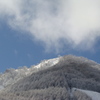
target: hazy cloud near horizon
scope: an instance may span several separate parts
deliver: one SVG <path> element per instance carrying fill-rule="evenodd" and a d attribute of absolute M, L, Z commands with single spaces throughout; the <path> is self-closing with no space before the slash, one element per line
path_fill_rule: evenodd
<path fill-rule="evenodd" d="M 7 23 L 14 29 L 25 31 L 26 31 L 26 33 L 33 37 L 36 41 L 42 41 L 46 46 L 46 48 L 47 50 L 53 47 L 55 50 L 59 51 L 59 49 L 63 48 L 63 43 L 66 47 L 70 46 L 70 48 L 73 48 L 78 49 L 76 48 L 83 49 L 85 46 L 85 50 L 87 50 L 93 47 L 93 45 L 97 42 L 97 38 L 100 37 L 100 0 L 0 0 L 0 19 L 6 19 Z"/>

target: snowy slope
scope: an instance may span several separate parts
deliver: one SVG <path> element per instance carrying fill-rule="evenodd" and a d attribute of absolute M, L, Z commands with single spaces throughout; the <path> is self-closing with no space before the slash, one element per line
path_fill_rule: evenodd
<path fill-rule="evenodd" d="M 91 91 L 83 90 L 79 90 L 85 93 L 93 99 L 91 100 L 100 100 L 100 93 Z"/>
<path fill-rule="evenodd" d="M 92 91 L 85 90 L 73 88 L 73 92 L 76 90 L 78 90 L 86 94 L 90 97 L 93 99 L 91 100 L 100 100 L 100 93 Z"/>
<path fill-rule="evenodd" d="M 40 64 L 33 66 L 32 66 L 29 68 L 28 68 L 25 66 L 18 69 L 7 69 L 4 73 L 0 75 L 0 90 L 4 89 L 5 88 L 10 85 L 11 85 L 15 83 L 19 80 L 33 73 L 47 68 L 51 67 L 56 64 L 58 63 L 60 58 L 56 58 L 47 60 L 42 61 Z"/>
<path fill-rule="evenodd" d="M 35 68 L 39 69 L 37 68 L 41 68 L 45 67 L 43 68 L 48 67 L 46 68 L 53 66 L 59 62 L 59 58 L 55 58 L 53 59 L 45 60 L 43 61 L 39 64 L 33 67 Z"/>
<path fill-rule="evenodd" d="M 100 70 L 100 64 L 97 63 L 93 61 L 83 57 L 78 57 L 71 55 L 67 55 L 69 56 L 65 56 L 57 58 L 46 60 L 40 61 L 42 62 L 36 65 L 32 65 L 29 69 L 25 66 L 17 69 L 8 69 L 2 74 L 0 74 L 0 92 L 2 97 L 3 92 L 4 93 L 7 93 L 6 97 L 8 98 L 4 100 L 8 100 L 9 93 L 12 95 L 13 92 L 19 92 L 21 96 L 22 95 L 24 91 L 25 93 L 27 90 L 27 96 L 30 90 L 32 90 L 31 92 L 38 88 L 39 92 L 42 89 L 46 90 L 45 89 L 53 86 L 58 87 L 58 86 L 63 87 L 67 90 L 70 100 L 78 99 L 78 100 L 82 98 L 82 100 L 91 100 L 92 97 L 92 100 L 100 100 L 100 93 L 97 93 L 100 92 L 99 87 L 100 89 L 100 73 L 99 68 Z M 93 91 L 88 91 L 88 90 L 92 90 Z M 50 69 L 48 71 L 49 67 Z M 97 92 L 93 92 L 96 91 L 98 91 Z M 48 69 L 45 70 L 43 69 Z M 72 88 L 75 87 L 77 88 Z M 18 100 L 20 99 L 15 99 Z M 50 67 L 52 67 L 51 69 Z M 21 92 L 22 90 L 22 94 Z M 4 95 L 5 98 L 5 94 Z M 12 100 L 11 98 L 10 100 Z M 29 98 L 28 100 L 30 100 Z M 55 65 L 57 66 L 54 66 Z M 39 73 L 36 73 L 37 72 Z M 78 89 L 79 88 L 81 89 Z M 85 90 L 82 90 L 83 89 Z M 14 95 L 15 97 L 15 94 Z M 25 95 L 26 97 L 26 94 Z"/>

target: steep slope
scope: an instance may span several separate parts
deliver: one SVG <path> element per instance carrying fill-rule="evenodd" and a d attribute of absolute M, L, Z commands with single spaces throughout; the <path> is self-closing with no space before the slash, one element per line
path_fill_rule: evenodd
<path fill-rule="evenodd" d="M 67 55 L 69 56 L 65 56 L 51 60 L 45 61 L 44 65 L 43 62 L 41 63 L 42 67 L 40 67 L 40 65 L 35 66 L 36 69 L 36 66 L 39 70 L 38 71 L 30 70 L 33 71 L 31 74 L 28 74 L 14 83 L 9 85 L 9 87 L 7 87 L 1 91 L 0 98 L 0 100 L 34 100 L 32 99 L 37 100 L 96 100 L 89 95 L 85 92 L 84 92 L 77 89 L 93 91 L 99 94 L 100 92 L 100 65 L 93 61 L 87 59 L 83 57 L 75 57 L 77 56 Z M 75 88 L 78 90 L 73 92 L 73 88 Z M 49 63 L 50 61 L 50 65 Z"/>

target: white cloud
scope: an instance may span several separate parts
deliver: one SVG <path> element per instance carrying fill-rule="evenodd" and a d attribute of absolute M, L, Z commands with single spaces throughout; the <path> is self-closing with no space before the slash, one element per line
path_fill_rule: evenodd
<path fill-rule="evenodd" d="M 71 48 L 78 48 L 82 49 L 85 48 L 86 50 L 92 48 L 95 43 L 97 39 L 100 35 L 100 0 L 5 0 L 0 0 L 0 18 L 4 17 L 5 19 L 6 17 L 9 24 L 11 27 L 19 30 L 20 29 L 24 31 L 27 31 L 27 34 L 31 35 L 35 40 L 41 41 L 46 44 L 47 49 L 49 49 L 52 47 L 56 49 L 57 50 L 59 50 L 59 48 L 63 48 L 63 42 L 66 46 L 70 45 Z"/>

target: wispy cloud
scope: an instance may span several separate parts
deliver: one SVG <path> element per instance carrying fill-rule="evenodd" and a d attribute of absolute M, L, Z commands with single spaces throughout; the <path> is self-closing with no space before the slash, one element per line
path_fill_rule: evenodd
<path fill-rule="evenodd" d="M 20 29 L 24 31 L 27 31 L 27 34 L 31 35 L 33 38 L 34 39 L 38 41 L 42 41 L 46 46 L 46 49 L 50 49 L 52 47 L 58 50 L 61 48 L 63 48 L 63 44 L 72 48 L 78 49 L 76 48 L 88 50 L 89 49 L 95 44 L 97 39 L 100 35 L 100 0 L 5 0 L 0 0 L 0 18 L 6 18 L 6 19 L 11 27 L 19 30 Z"/>

